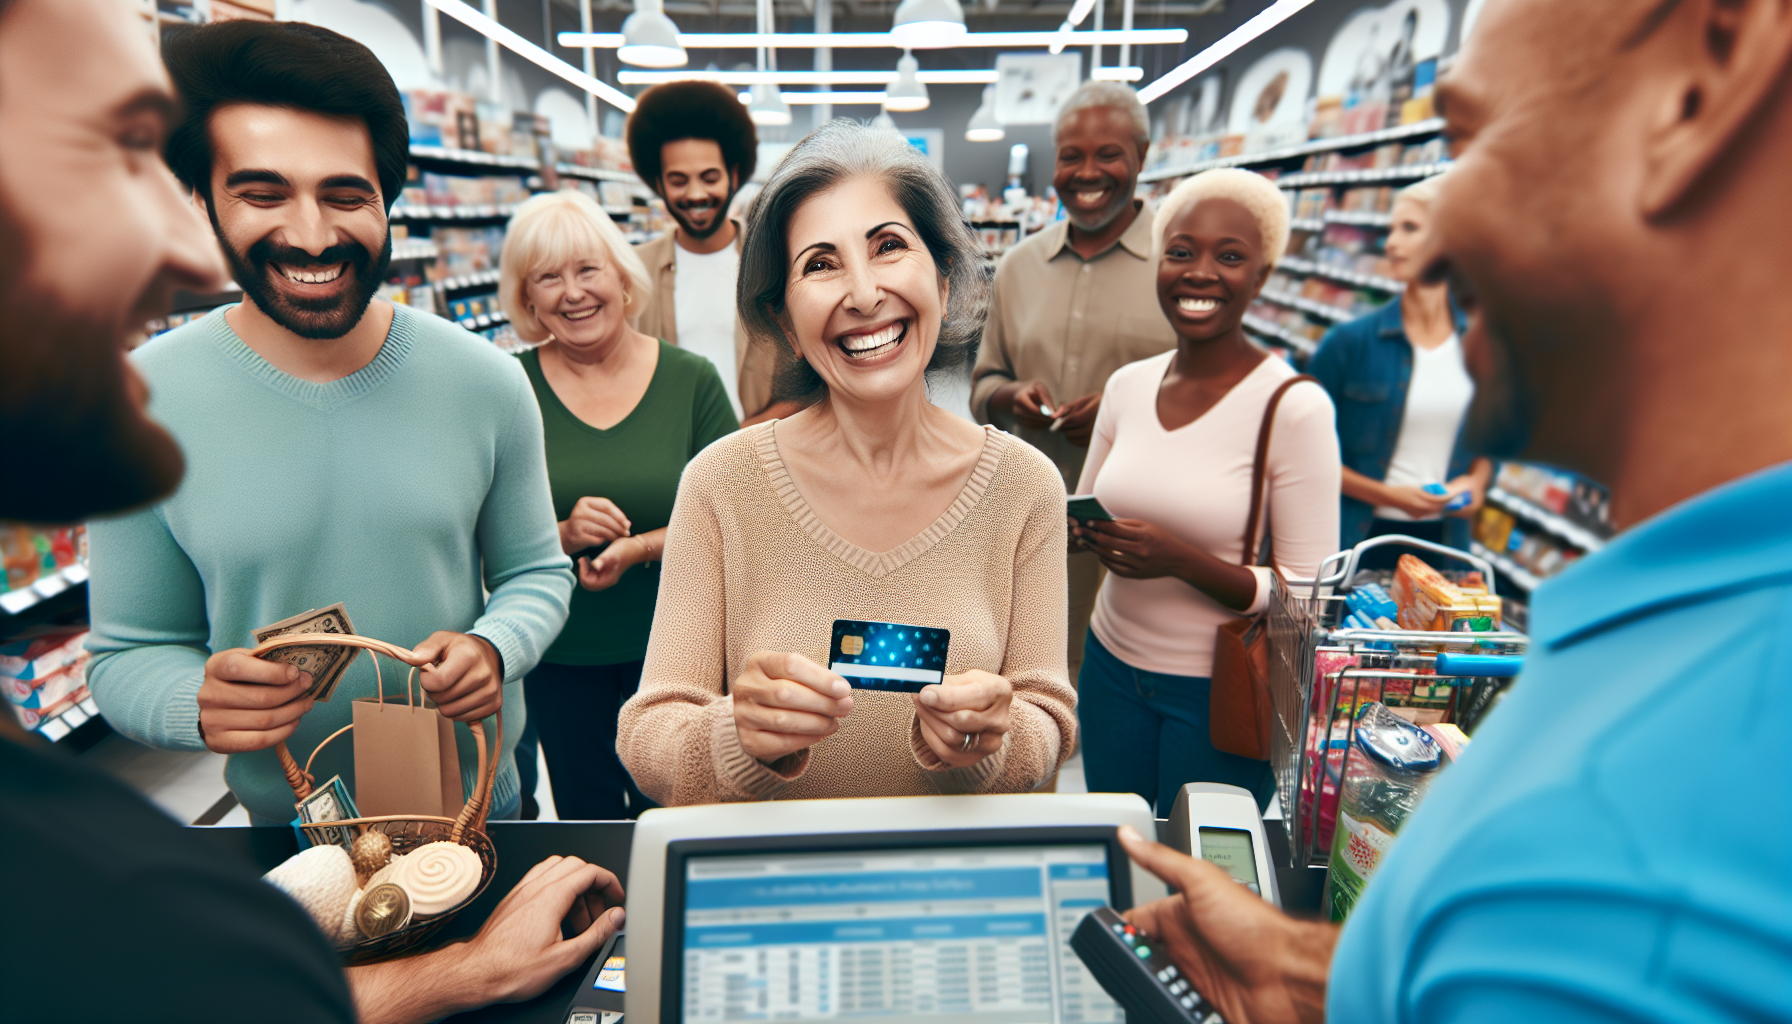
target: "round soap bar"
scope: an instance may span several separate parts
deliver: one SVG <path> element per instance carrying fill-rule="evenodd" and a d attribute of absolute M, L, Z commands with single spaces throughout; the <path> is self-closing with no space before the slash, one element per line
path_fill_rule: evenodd
<path fill-rule="evenodd" d="M 357 879 L 347 851 L 334 844 L 312 847 L 300 852 L 266 874 L 264 880 L 285 892 L 308 912 L 326 936 L 334 939 L 339 936 L 346 910 L 357 889 Z"/>
<path fill-rule="evenodd" d="M 439 841 L 421 846 L 406 855 L 389 880 L 402 886 L 410 897 L 412 914 L 433 915 L 455 909 L 468 899 L 478 887 L 482 874 L 482 864 L 477 854 L 469 848 L 456 843 Z"/>

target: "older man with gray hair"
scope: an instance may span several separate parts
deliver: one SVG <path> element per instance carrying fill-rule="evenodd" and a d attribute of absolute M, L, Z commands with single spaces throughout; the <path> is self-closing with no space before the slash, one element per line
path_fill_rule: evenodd
<path fill-rule="evenodd" d="M 1068 217 L 1010 249 L 998 267 L 981 349 L 973 373 L 972 411 L 980 420 L 1008 428 L 1046 454 L 1059 467 L 1069 491 L 1079 478 L 1103 389 L 1110 374 L 1121 366 L 1172 349 L 1177 339 L 1157 304 L 1151 213 L 1134 195 L 1149 143 L 1149 122 L 1135 91 L 1120 83 L 1092 81 L 1081 86 L 1062 107 L 1054 128 L 1055 164 L 1052 181 Z M 1102 566 L 1091 552 L 1069 554 L 1069 669 L 1073 683 L 1081 663 L 1085 633 L 1102 576 Z"/>

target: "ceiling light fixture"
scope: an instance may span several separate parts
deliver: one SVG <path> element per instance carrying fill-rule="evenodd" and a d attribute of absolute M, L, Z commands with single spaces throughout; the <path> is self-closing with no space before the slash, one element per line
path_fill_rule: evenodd
<path fill-rule="evenodd" d="M 1093 68 L 1091 75 L 1092 80 L 1128 82 L 1135 82 L 1143 79 L 1144 69 L 1138 66 L 1119 67 L 1112 66 Z"/>
<path fill-rule="evenodd" d="M 1074 29 L 1080 25 L 1094 7 L 1095 0 L 1077 0 L 1058 31 L 1059 39 L 1054 41 L 1049 48 L 1053 55 L 1060 53 L 1069 42 L 1069 38 Z"/>
<path fill-rule="evenodd" d="M 687 63 L 688 57 L 679 40 L 677 27 L 664 12 L 661 0 L 635 0 L 635 10 L 623 23 L 622 34 L 624 41 L 617 51 L 617 58 L 625 63 L 652 68 L 681 67 Z"/>
<path fill-rule="evenodd" d="M 633 98 L 610 85 L 574 67 L 459 0 L 425 0 L 433 7 L 579 88 L 592 94 L 624 112 L 632 112 L 635 106 Z"/>
<path fill-rule="evenodd" d="M 966 141 L 976 142 L 990 142 L 1001 141 L 1005 136 L 1005 130 L 995 117 L 994 112 L 996 86 L 992 84 L 985 87 L 981 104 L 969 120 L 965 134 Z"/>
<path fill-rule="evenodd" d="M 789 105 L 774 85 L 767 83 L 752 86 L 750 93 L 749 114 L 755 125 L 770 126 L 781 126 L 791 124 L 793 119 Z"/>
<path fill-rule="evenodd" d="M 838 85 L 889 86 L 899 78 L 896 71 L 725 71 L 711 70 L 649 71 L 621 70 L 616 78 L 623 85 L 649 85 L 682 80 L 708 80 L 730 85 L 752 85 L 764 81 L 782 85 L 834 86 Z M 987 84 L 996 82 L 1000 75 L 995 69 L 965 70 L 917 71 L 916 80 L 925 85 L 954 84 Z"/>
<path fill-rule="evenodd" d="M 906 51 L 897 64 L 898 78 L 887 90 L 887 98 L 884 102 L 886 109 L 896 112 L 910 112 L 924 110 L 931 104 L 927 87 L 918 80 L 918 60 Z"/>
<path fill-rule="evenodd" d="M 900 134 L 900 129 L 886 109 L 872 119 L 869 126 L 874 129 L 885 130 Z"/>
<path fill-rule="evenodd" d="M 847 105 L 854 104 L 883 104 L 887 102 L 886 93 L 882 91 L 811 91 L 809 92 L 784 92 L 779 95 L 786 103 L 794 105 L 815 105 L 827 103 Z"/>
<path fill-rule="evenodd" d="M 1150 103 L 1206 70 L 1310 4 L 1314 0 L 1276 0 L 1272 4 L 1211 45 L 1152 83 L 1139 90 L 1138 97 L 1141 103 Z"/>
<path fill-rule="evenodd" d="M 954 45 L 968 33 L 963 10 L 958 0 L 902 0 L 895 10 L 890 35 L 896 38 L 905 49 L 920 48 L 936 48 Z"/>
<path fill-rule="evenodd" d="M 1058 31 L 1034 32 L 967 32 L 954 40 L 929 46 L 912 46 L 899 40 L 894 32 L 856 33 L 796 33 L 792 32 L 742 33 L 679 33 L 679 43 L 686 49 L 748 49 L 760 47 L 806 49 L 822 46 L 833 48 L 894 48 L 898 49 L 955 48 L 1047 48 L 1062 37 Z M 1071 33 L 1066 46 L 1119 45 L 1180 45 L 1188 40 L 1188 30 L 1181 28 L 1081 31 Z M 562 47 L 616 48 L 623 38 L 619 33 L 583 33 L 559 32 L 557 40 Z"/>

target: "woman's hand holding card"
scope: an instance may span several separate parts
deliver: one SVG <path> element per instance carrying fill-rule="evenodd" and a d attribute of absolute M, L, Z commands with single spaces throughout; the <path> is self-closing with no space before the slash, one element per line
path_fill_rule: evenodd
<path fill-rule="evenodd" d="M 853 704 L 852 690 L 843 677 L 795 653 L 762 651 L 752 654 L 732 687 L 733 716 L 742 748 L 757 760 L 768 764 L 800 751 L 839 730 L 839 720 L 851 712 Z"/>
<path fill-rule="evenodd" d="M 1003 676 L 974 669 L 964 673 L 945 676 L 943 684 L 927 686 L 913 697 L 920 734 L 938 759 L 953 767 L 967 767 L 1000 750 L 1004 736 L 1011 727 L 1010 707 L 1013 697 L 1013 687 Z"/>

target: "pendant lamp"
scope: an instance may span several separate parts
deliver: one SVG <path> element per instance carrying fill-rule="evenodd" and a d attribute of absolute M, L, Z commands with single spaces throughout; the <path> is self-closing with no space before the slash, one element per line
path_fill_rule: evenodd
<path fill-rule="evenodd" d="M 885 108 L 890 111 L 909 112 L 924 110 L 930 105 L 930 98 L 926 85 L 918 80 L 918 60 L 906 51 L 898 62 L 898 79 L 886 89 Z"/>
<path fill-rule="evenodd" d="M 894 13 L 891 34 L 897 44 L 907 49 L 935 48 L 952 44 L 967 34 L 964 12 L 958 0 L 902 0 Z"/>
<path fill-rule="evenodd" d="M 1001 141 L 1005 136 L 1005 130 L 995 117 L 994 112 L 996 86 L 992 84 L 985 87 L 981 104 L 976 110 L 968 123 L 965 137 L 967 141 L 978 142 L 990 142 Z"/>
<path fill-rule="evenodd" d="M 617 50 L 617 58 L 624 63 L 645 67 L 663 68 L 684 66 L 689 59 L 679 40 L 677 27 L 663 11 L 662 0 L 635 0 L 635 10 L 625 21 L 622 27 L 623 43 Z"/>

